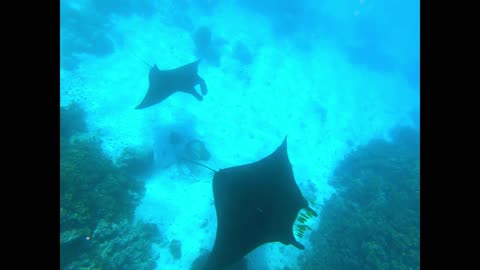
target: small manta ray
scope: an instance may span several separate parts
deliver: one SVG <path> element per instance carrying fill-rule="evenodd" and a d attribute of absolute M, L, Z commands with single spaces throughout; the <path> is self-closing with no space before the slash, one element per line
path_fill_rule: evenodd
<path fill-rule="evenodd" d="M 149 88 L 143 100 L 135 109 L 143 109 L 154 105 L 161 102 L 176 92 L 184 92 L 192 95 L 200 101 L 204 98 L 201 96 L 207 94 L 208 90 L 205 81 L 197 74 L 198 68 L 198 64 L 200 60 L 196 60 L 196 61 L 174 69 L 168 70 L 161 70 L 155 65 L 150 69 L 149 76 Z M 202 95 L 200 95 L 194 87 L 199 83 Z"/>
<path fill-rule="evenodd" d="M 302 223 L 311 216 L 318 216 L 309 206 L 307 201 L 303 196 L 295 181 L 291 165 L 288 158 L 286 136 L 283 143 L 270 155 L 258 161 L 248 164 L 219 170 L 214 174 L 212 183 L 217 217 L 217 227 L 215 243 L 204 266 L 203 270 L 223 270 L 241 259 L 251 251 L 264 244 L 274 242 L 279 242 L 286 245 L 290 244 L 302 250 L 304 246 L 295 239 L 293 232 L 293 226 L 300 210 L 305 209 L 308 215 L 303 214 L 299 219 Z M 301 237 L 306 227 L 310 229 L 307 225 L 298 225 L 297 236 Z"/>

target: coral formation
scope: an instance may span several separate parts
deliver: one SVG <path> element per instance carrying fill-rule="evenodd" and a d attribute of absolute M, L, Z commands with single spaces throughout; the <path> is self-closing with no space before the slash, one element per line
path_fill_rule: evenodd
<path fill-rule="evenodd" d="M 60 107 L 60 136 L 66 139 L 70 139 L 71 136 L 75 134 L 82 133 L 86 132 L 87 130 L 85 119 L 86 114 L 79 104 L 76 102 L 71 102 L 68 106 Z"/>
<path fill-rule="evenodd" d="M 132 223 L 134 211 L 145 191 L 144 183 L 136 180 L 128 175 L 103 154 L 99 142 L 93 139 L 73 140 L 68 140 L 65 136 L 73 133 L 63 131 L 60 143 L 60 261 L 62 269 L 155 269 L 155 257 L 152 252 L 151 245 L 159 241 L 158 230 L 154 224 Z M 61 118 L 67 122 L 79 123 L 83 122 L 84 114 L 78 113 L 81 109 L 75 108 L 75 113 L 63 114 L 69 110 L 61 110 Z"/>
<path fill-rule="evenodd" d="M 375 140 L 349 154 L 338 166 L 330 182 L 336 189 L 336 193 L 324 204 L 319 228 L 311 233 L 313 252 L 302 260 L 302 269 L 419 269 L 419 161 L 419 133 L 411 128 L 397 128 L 391 133 L 392 141 L 380 140 Z"/>
<path fill-rule="evenodd" d="M 118 223 L 111 224 L 102 219 L 98 224 L 90 240 L 95 248 L 91 251 L 91 257 L 96 266 L 102 269 L 139 269 L 144 270 L 151 269 L 155 269 L 158 254 L 153 254 L 151 248 L 151 244 L 161 240 L 158 228 L 153 224 L 140 222 L 134 225 L 125 218 Z"/>
<path fill-rule="evenodd" d="M 152 171 L 154 163 L 154 154 L 153 149 L 149 148 L 135 147 L 127 147 L 122 153 L 117 162 L 118 166 L 131 176 L 136 177 L 141 177 L 148 176 Z"/>

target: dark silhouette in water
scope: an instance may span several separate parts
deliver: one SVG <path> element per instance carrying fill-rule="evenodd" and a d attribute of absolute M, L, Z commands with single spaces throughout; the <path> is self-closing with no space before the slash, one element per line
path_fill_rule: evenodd
<path fill-rule="evenodd" d="M 198 64 L 199 60 L 193 62 L 177 68 L 169 70 L 161 70 L 155 65 L 150 69 L 149 76 L 149 88 L 143 100 L 135 109 L 143 109 L 152 106 L 161 102 L 176 92 L 183 92 L 192 95 L 200 101 L 204 98 L 201 96 L 207 94 L 208 90 L 205 81 L 197 74 L 198 68 Z M 200 95 L 194 87 L 198 84 L 200 85 L 202 95 Z"/>
<path fill-rule="evenodd" d="M 308 206 L 307 200 L 303 196 L 295 181 L 291 165 L 288 159 L 286 137 L 280 147 L 270 155 L 258 161 L 249 164 L 232 167 L 215 171 L 212 183 L 217 217 L 217 228 L 214 246 L 203 269 L 208 270 L 217 270 L 224 269 L 238 261 L 257 247 L 270 242 L 279 242 L 287 245 L 291 244 L 298 248 L 303 250 L 304 246 L 296 240 L 293 234 L 293 225 L 300 210 L 305 209 L 310 217 L 318 215 Z"/>

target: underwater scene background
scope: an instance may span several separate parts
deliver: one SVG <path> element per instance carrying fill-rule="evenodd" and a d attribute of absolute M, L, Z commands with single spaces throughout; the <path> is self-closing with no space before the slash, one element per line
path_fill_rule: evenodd
<path fill-rule="evenodd" d="M 182 157 L 219 169 L 254 162 L 271 154 L 288 135 L 288 153 L 297 185 L 318 216 L 301 223 L 308 226 L 296 239 L 305 246 L 305 250 L 275 242 L 260 246 L 229 269 L 306 269 L 420 269 L 420 169 L 419 0 L 336 0 L 60 0 L 60 269 L 202 269 L 201 262 L 213 247 L 217 223 L 212 187 L 212 172 L 191 162 L 183 161 Z M 148 88 L 149 66 L 156 64 L 160 70 L 171 69 L 201 59 L 197 70 L 209 88 L 202 101 L 183 93 L 175 93 L 160 103 L 142 110 L 133 109 L 142 101 Z"/>

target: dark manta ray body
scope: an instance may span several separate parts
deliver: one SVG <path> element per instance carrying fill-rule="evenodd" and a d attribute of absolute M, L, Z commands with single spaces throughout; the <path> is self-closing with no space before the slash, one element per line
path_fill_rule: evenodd
<path fill-rule="evenodd" d="M 143 100 L 135 109 L 143 109 L 154 105 L 161 102 L 176 92 L 182 92 L 190 94 L 201 101 L 203 99 L 202 95 L 207 95 L 207 88 L 204 80 L 197 74 L 198 70 L 198 64 L 200 60 L 196 61 L 174 69 L 168 70 L 161 70 L 155 65 L 150 69 L 149 76 L 149 88 Z M 200 85 L 202 96 L 194 88 L 198 84 Z"/>
<path fill-rule="evenodd" d="M 217 217 L 217 227 L 215 243 L 203 270 L 222 270 L 239 260 L 256 248 L 266 243 L 279 242 L 286 245 L 291 244 L 300 249 L 304 249 L 303 245 L 296 240 L 293 234 L 293 225 L 300 210 L 305 209 L 314 213 L 303 196 L 295 181 L 291 165 L 288 159 L 286 137 L 282 144 L 270 155 L 256 162 L 244 165 L 222 169 L 215 173 L 212 183 Z"/>

